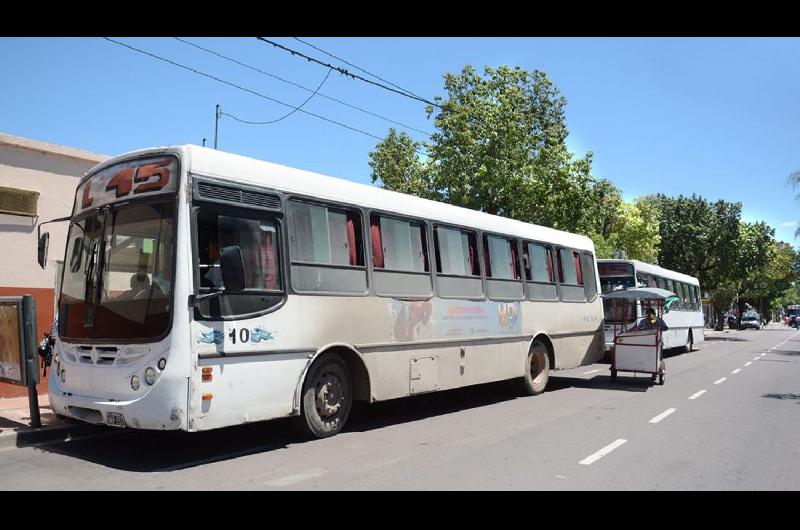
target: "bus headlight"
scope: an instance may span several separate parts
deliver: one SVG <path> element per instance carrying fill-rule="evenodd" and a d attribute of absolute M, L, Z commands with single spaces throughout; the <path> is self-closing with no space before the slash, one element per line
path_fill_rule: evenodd
<path fill-rule="evenodd" d="M 166 360 L 165 358 L 161 358 L 158 362 L 158 366 L 159 370 L 163 371 L 166 365 Z"/>
<path fill-rule="evenodd" d="M 148 367 L 145 371 L 145 381 L 147 384 L 152 386 L 155 382 L 156 376 L 156 372 L 154 368 L 150 367 Z"/>
<path fill-rule="evenodd" d="M 65 374 L 65 370 L 63 368 L 60 372 L 60 378 L 62 383 L 64 383 L 66 382 L 65 378 L 66 378 Z"/>
<path fill-rule="evenodd" d="M 139 379 L 137 375 L 133 375 L 131 378 L 131 386 L 134 391 L 138 390 L 140 387 L 140 383 Z"/>

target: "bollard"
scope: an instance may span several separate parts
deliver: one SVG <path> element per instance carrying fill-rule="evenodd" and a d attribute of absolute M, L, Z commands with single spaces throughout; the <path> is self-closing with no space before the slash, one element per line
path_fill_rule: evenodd
<path fill-rule="evenodd" d="M 24 325 L 23 336 L 21 341 L 24 346 L 24 355 L 28 388 L 29 406 L 30 410 L 31 426 L 35 428 L 41 428 L 41 421 L 39 412 L 38 397 L 36 386 L 39 377 L 36 357 L 37 347 L 36 335 L 37 331 L 36 312 L 36 305 L 34 300 L 31 295 L 24 295 L 22 298 L 22 310 Z"/>

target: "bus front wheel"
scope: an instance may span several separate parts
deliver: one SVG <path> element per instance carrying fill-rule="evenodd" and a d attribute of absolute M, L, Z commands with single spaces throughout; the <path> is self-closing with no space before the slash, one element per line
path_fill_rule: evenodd
<path fill-rule="evenodd" d="M 526 373 L 522 380 L 522 389 L 525 394 L 530 395 L 536 395 L 541 393 L 545 390 L 549 377 L 550 361 L 547 349 L 545 345 L 537 341 L 532 345 L 527 358 Z"/>
<path fill-rule="evenodd" d="M 300 427 L 304 434 L 317 438 L 333 436 L 342 430 L 349 416 L 353 401 L 353 387 L 348 366 L 337 354 L 331 354 L 320 359 L 312 365 L 303 384 L 301 413 L 298 422 Z"/>

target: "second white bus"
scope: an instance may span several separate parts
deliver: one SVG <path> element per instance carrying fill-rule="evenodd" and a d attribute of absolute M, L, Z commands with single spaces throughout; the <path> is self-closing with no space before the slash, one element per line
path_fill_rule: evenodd
<path fill-rule="evenodd" d="M 622 260 L 600 259 L 598 265 L 602 293 L 635 287 L 657 287 L 676 293 L 680 300 L 670 306 L 669 310 L 662 317 L 669 329 L 662 334 L 662 349 L 682 348 L 686 351 L 692 351 L 695 344 L 703 343 L 705 326 L 702 309 L 699 282 L 697 278 L 636 260 Z M 612 313 L 609 301 L 604 301 L 605 317 L 605 334 L 606 350 L 609 350 L 613 339 Z M 641 307 L 637 307 L 637 314 L 625 317 L 632 324 L 642 316 Z"/>

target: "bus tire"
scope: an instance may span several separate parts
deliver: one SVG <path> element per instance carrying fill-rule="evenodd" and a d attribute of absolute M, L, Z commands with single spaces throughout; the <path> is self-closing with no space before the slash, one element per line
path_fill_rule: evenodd
<path fill-rule="evenodd" d="M 694 350 L 693 343 L 693 337 L 691 329 L 690 329 L 688 333 L 687 341 L 688 341 L 686 345 L 684 347 L 684 351 L 687 353 L 691 352 Z"/>
<path fill-rule="evenodd" d="M 550 360 L 547 348 L 545 345 L 537 340 L 532 345 L 527 358 L 525 375 L 521 380 L 521 389 L 524 394 L 529 395 L 537 395 L 542 393 L 545 389 L 549 378 L 550 364 Z"/>
<path fill-rule="evenodd" d="M 353 402 L 353 382 L 347 365 L 338 354 L 328 354 L 321 358 L 312 365 L 304 381 L 301 397 L 301 412 L 298 421 L 300 429 L 305 435 L 317 438 L 323 438 L 335 435 L 342 430 L 349 416 Z"/>

